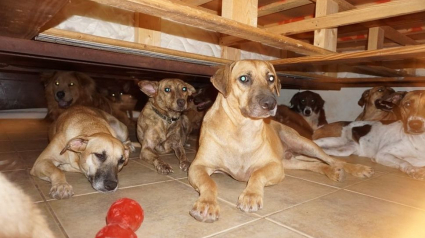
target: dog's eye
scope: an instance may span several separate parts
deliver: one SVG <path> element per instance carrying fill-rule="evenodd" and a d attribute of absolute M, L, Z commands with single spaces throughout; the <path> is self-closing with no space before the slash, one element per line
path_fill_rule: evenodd
<path fill-rule="evenodd" d="M 58 87 L 59 83 L 58 80 L 57 82 L 56 80 L 55 85 L 57 85 Z"/>
<path fill-rule="evenodd" d="M 304 103 L 305 103 L 305 99 L 302 99 L 301 102 Z"/>
<path fill-rule="evenodd" d="M 112 97 L 115 97 L 115 94 L 111 94 Z"/>
<path fill-rule="evenodd" d="M 381 88 L 377 91 L 382 92 L 383 92 L 383 89 Z"/>
<path fill-rule="evenodd" d="M 120 94 L 121 95 L 123 95 L 122 91 Z"/>
<path fill-rule="evenodd" d="M 186 92 L 187 91 L 187 87 L 183 87 L 182 90 L 182 91 Z"/>
<path fill-rule="evenodd" d="M 407 102 L 403 105 L 407 108 L 409 108 L 411 105 L 411 103 L 409 102 Z"/>
<path fill-rule="evenodd" d="M 269 78 L 269 82 L 274 82 L 275 78 L 273 75 L 270 75 Z"/>
<path fill-rule="evenodd" d="M 125 161 L 124 157 L 122 155 L 118 162 L 119 165 L 123 164 Z"/>
<path fill-rule="evenodd" d="M 94 153 L 94 154 L 99 160 L 99 161 L 103 162 L 106 161 L 106 154 L 104 153 Z"/>
<path fill-rule="evenodd" d="M 70 85 L 68 86 L 74 86 L 74 83 L 72 82 L 68 84 Z"/>
<path fill-rule="evenodd" d="M 171 89 L 169 88 L 165 88 L 164 91 L 167 92 L 171 92 Z"/>
<path fill-rule="evenodd" d="M 316 101 L 313 99 L 310 101 L 313 103 Z"/>
<path fill-rule="evenodd" d="M 248 82 L 248 77 L 245 75 L 243 75 L 239 77 L 239 80 L 244 83 L 247 82 Z"/>

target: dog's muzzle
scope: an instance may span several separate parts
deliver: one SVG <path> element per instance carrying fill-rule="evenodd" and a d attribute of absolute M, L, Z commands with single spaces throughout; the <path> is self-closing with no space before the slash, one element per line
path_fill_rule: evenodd
<path fill-rule="evenodd" d="M 312 112 L 312 109 L 310 107 L 306 107 L 303 111 L 304 116 L 310 116 Z"/>
<path fill-rule="evenodd" d="M 420 134 L 424 132 L 425 132 L 425 127 L 424 120 L 416 119 L 411 119 L 410 121 L 409 119 L 407 123 L 408 133 L 415 134 Z"/>

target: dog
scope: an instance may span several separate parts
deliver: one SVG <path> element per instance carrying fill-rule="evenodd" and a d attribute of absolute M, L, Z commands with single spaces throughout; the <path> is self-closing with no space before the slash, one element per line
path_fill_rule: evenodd
<path fill-rule="evenodd" d="M 207 88 L 204 87 L 197 90 L 195 94 L 189 96 L 188 101 L 188 105 L 186 110 L 184 113 L 188 118 L 190 124 L 188 132 L 190 134 L 194 131 L 200 132 L 199 131 L 199 130 L 201 126 L 203 118 L 206 112 L 212 104 L 213 100 L 209 98 L 206 92 Z"/>
<path fill-rule="evenodd" d="M 304 118 L 302 115 L 292 110 L 292 109 L 285 105 L 278 105 L 277 108 L 276 114 L 271 118 L 295 130 L 302 136 L 308 139 L 311 139 L 313 134 L 313 130 L 310 125 Z"/>
<path fill-rule="evenodd" d="M 129 125 L 130 121 L 124 112 L 119 109 L 119 106 L 113 103 L 96 91 L 96 85 L 93 79 L 84 73 L 64 71 L 56 71 L 42 74 L 42 80 L 44 84 L 48 110 L 47 119 L 54 120 L 68 108 L 74 105 L 79 105 L 98 108 L 114 116 L 126 125 Z"/>
<path fill-rule="evenodd" d="M 324 105 L 325 101 L 321 97 L 319 94 L 309 91 L 297 92 L 291 99 L 290 102 L 292 110 L 300 114 L 310 126 L 314 130 L 327 123 L 326 117 L 324 109 Z"/>
<path fill-rule="evenodd" d="M 49 136 L 50 142 L 34 163 L 31 173 L 34 176 L 52 183 L 50 194 L 54 199 L 62 199 L 71 197 L 74 193 L 71 185 L 67 183 L 64 171 L 83 173 L 88 179 L 94 189 L 98 191 L 105 192 L 115 191 L 118 187 L 118 173 L 128 162 L 130 150 L 132 150 L 131 143 L 128 139 L 128 134 L 127 127 L 114 117 L 98 109 L 81 106 L 74 106 L 61 114 L 57 120 L 53 123 L 49 131 Z"/>
<path fill-rule="evenodd" d="M 137 124 L 137 136 L 141 146 L 140 158 L 153 165 L 159 174 L 168 174 L 173 173 L 172 167 L 168 164 L 159 159 L 159 154 L 167 153 L 173 151 L 179 160 L 180 164 L 180 170 L 187 171 L 191 163 L 187 159 L 184 147 L 187 139 L 189 128 L 189 120 L 183 113 L 187 108 L 187 100 L 189 96 L 196 92 L 195 88 L 179 79 L 164 79 L 160 81 L 151 81 L 143 80 L 138 83 L 141 91 L 148 95 L 149 99 L 139 116 Z"/>
<path fill-rule="evenodd" d="M 399 169 L 413 178 L 423 180 L 425 179 L 425 159 L 423 159 L 425 138 L 425 110 L 423 106 L 425 103 L 425 91 L 418 91 L 407 92 L 399 103 L 393 105 L 398 104 L 401 120 L 397 121 L 358 121 L 347 124 L 341 127 L 341 123 L 335 127 L 332 123 L 319 129 L 316 133 L 321 134 L 320 131 L 339 131 L 339 136 L 330 137 L 326 137 L 319 135 L 314 135 L 314 142 L 325 150 L 329 155 L 346 156 L 353 154 L 370 158 L 375 162 L 390 167 Z M 400 100 L 389 97 L 388 102 Z M 398 93 L 393 95 L 400 98 Z"/>
<path fill-rule="evenodd" d="M 358 105 L 364 108 L 362 112 L 355 120 L 358 121 L 372 121 L 391 120 L 395 120 L 398 118 L 393 111 L 385 111 L 380 109 L 376 107 L 375 102 L 380 99 L 389 95 L 395 92 L 391 87 L 380 86 L 378 87 L 374 87 L 363 92 L 361 97 L 358 102 Z"/>
<path fill-rule="evenodd" d="M 5 238 L 41 238 L 39 237 L 48 238 L 53 238 L 55 237 L 50 229 L 41 212 L 31 200 L 24 192 L 11 182 L 0 172 L 0 224 L 2 224 L 0 231 L 0 237 Z"/>
<path fill-rule="evenodd" d="M 277 106 L 277 99 L 280 89 L 280 84 L 273 66 L 270 62 L 255 60 L 242 60 L 227 65 L 217 71 L 211 78 L 211 82 L 219 91 L 217 98 L 204 117 L 199 142 L 199 148 L 194 160 L 189 168 L 188 177 L 190 184 L 201 194 L 189 214 L 197 220 L 205 222 L 213 222 L 218 219 L 220 209 L 217 202 L 217 186 L 210 176 L 213 172 L 224 172 L 239 181 L 247 181 L 247 187 L 239 197 L 237 207 L 246 212 L 254 212 L 263 207 L 263 200 L 264 186 L 277 184 L 285 177 L 284 168 L 299 169 L 306 169 L 325 174 L 330 178 L 337 181 L 341 180 L 345 170 L 359 177 L 369 177 L 373 172 L 369 167 L 344 163 L 329 156 L 310 140 L 301 136 L 294 130 L 269 118 L 275 114 Z"/>

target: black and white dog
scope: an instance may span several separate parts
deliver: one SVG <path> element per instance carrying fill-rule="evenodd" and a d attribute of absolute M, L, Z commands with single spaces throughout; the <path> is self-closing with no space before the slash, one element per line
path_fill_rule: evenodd
<path fill-rule="evenodd" d="M 311 127 L 314 130 L 327 123 L 327 122 L 324 110 L 324 105 L 325 101 L 321 97 L 319 94 L 309 91 L 302 91 L 304 92 L 299 92 L 294 95 L 290 101 L 291 109 L 296 112 L 303 116 L 306 121 Z"/>
<path fill-rule="evenodd" d="M 387 106 L 390 109 L 394 106 L 393 110 L 397 110 L 401 120 L 392 122 L 387 121 L 383 122 L 375 121 L 359 121 L 348 123 L 332 123 L 325 126 L 314 132 L 313 138 L 315 143 L 324 149 L 326 153 L 336 156 L 348 156 L 352 154 L 371 158 L 374 162 L 391 167 L 399 169 L 403 172 L 416 179 L 425 180 L 425 106 L 425 90 L 408 92 L 407 94 L 397 92 L 387 99 Z M 393 106 L 389 105 L 393 102 Z M 399 103 L 397 101 L 401 99 Z"/>

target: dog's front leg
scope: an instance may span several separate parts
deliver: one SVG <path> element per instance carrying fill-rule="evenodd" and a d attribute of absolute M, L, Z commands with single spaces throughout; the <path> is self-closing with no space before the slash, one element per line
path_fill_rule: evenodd
<path fill-rule="evenodd" d="M 182 145 L 178 145 L 178 146 L 173 147 L 173 149 L 177 158 L 179 159 L 179 166 L 181 170 L 186 172 L 190 166 L 190 162 L 188 160 L 186 156 L 185 150 Z"/>
<path fill-rule="evenodd" d="M 257 170 L 252 173 L 247 185 L 245 189 L 239 197 L 237 207 L 242 210 L 246 212 L 255 212 L 263 207 L 263 203 L 264 187 L 276 184 L 283 180 L 284 176 L 285 176 L 283 166 L 281 162 L 270 162 L 263 167 Z"/>
<path fill-rule="evenodd" d="M 189 181 L 192 186 L 200 193 L 200 196 L 193 206 L 192 210 L 190 211 L 190 215 L 194 217 L 196 220 L 204 222 L 213 222 L 219 219 L 220 209 L 217 200 L 217 187 L 214 181 L 209 177 L 213 173 L 212 169 L 205 166 L 199 164 L 195 165 L 192 164 L 189 169 L 188 176 Z"/>
<path fill-rule="evenodd" d="M 53 164 L 51 160 L 43 159 L 45 160 L 38 160 L 34 165 L 31 171 L 31 175 L 39 177 L 41 179 L 49 181 L 52 183 L 52 186 L 49 193 L 53 198 L 58 199 L 64 199 L 72 197 L 74 194 L 72 186 L 66 181 L 65 175 L 63 171 L 58 168 Z"/>
<path fill-rule="evenodd" d="M 153 164 L 158 173 L 163 174 L 168 174 L 173 173 L 173 171 L 172 167 L 168 164 L 159 159 L 159 157 L 157 153 L 154 148 L 149 146 L 148 142 L 144 142 L 143 144 L 142 142 L 142 148 L 140 154 L 140 159 L 144 160 L 151 164 Z"/>

